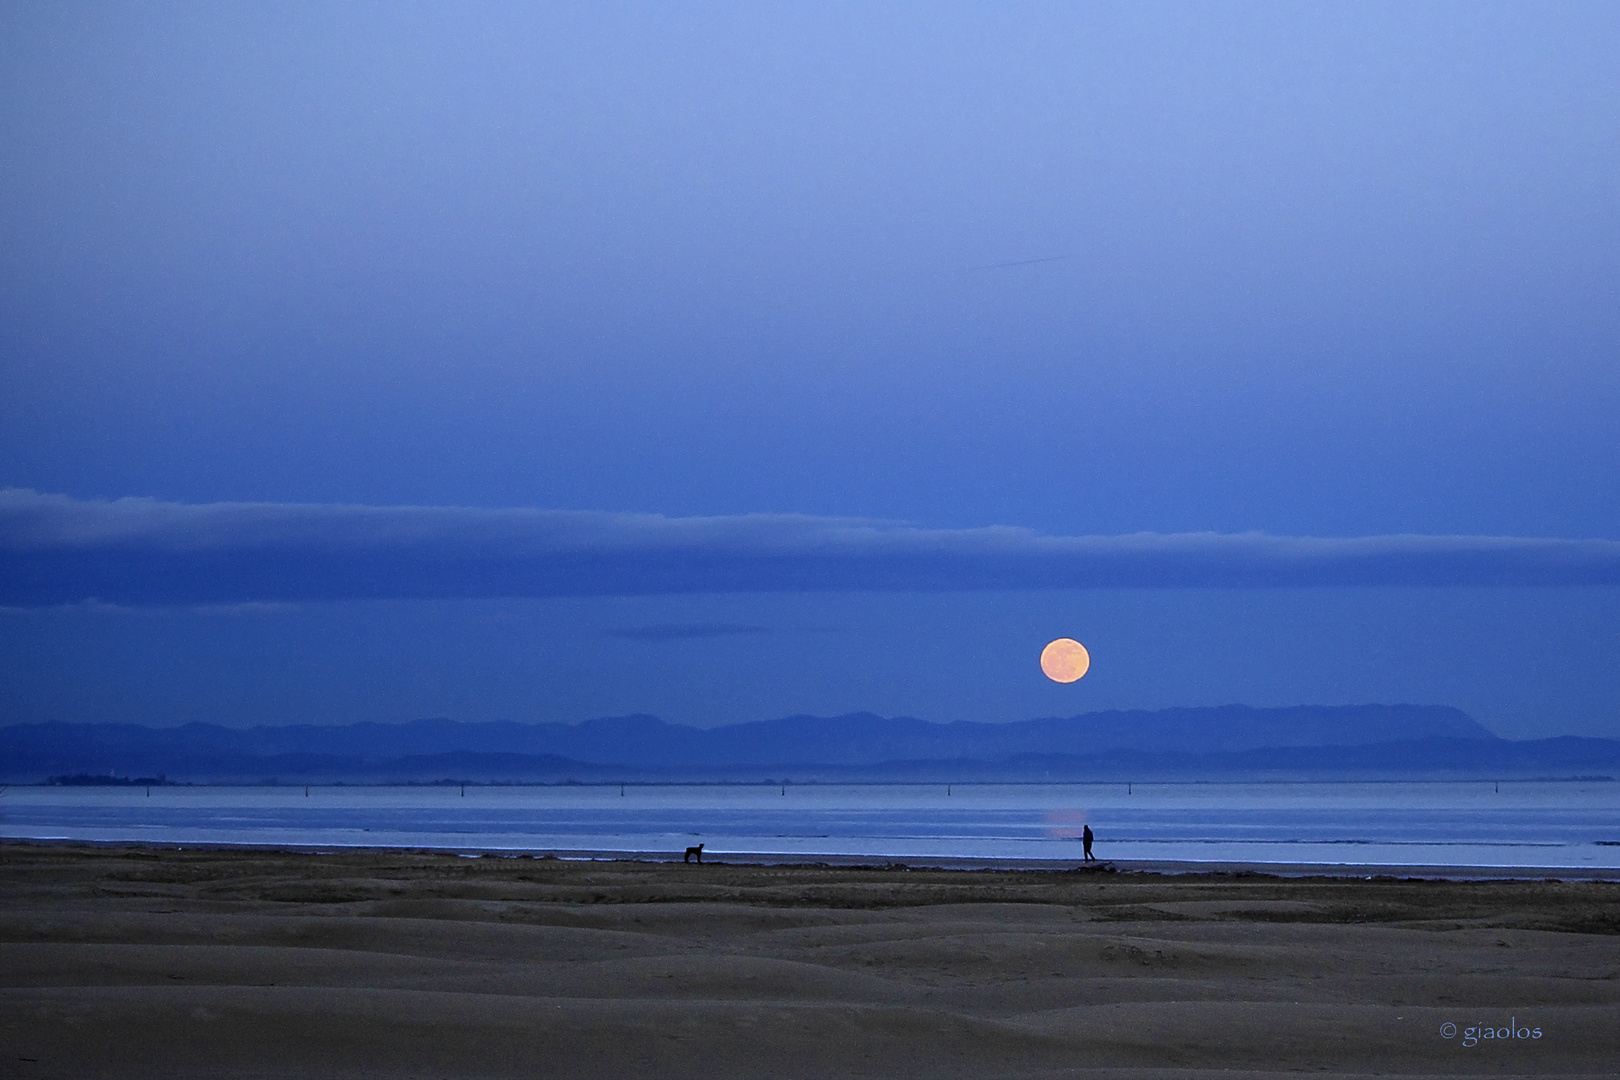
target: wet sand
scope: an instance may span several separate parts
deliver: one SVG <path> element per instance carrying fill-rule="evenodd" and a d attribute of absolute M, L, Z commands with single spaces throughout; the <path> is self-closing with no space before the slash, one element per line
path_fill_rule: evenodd
<path fill-rule="evenodd" d="M 0 1077 L 339 1077 L 1231 1077 L 1303 1071 L 1348 1075 L 1612 1075 L 1620 1058 L 1620 883 L 1414 880 L 1211 874 L 596 862 L 375 851 L 321 854 L 250 850 L 175 850 L 6 843 L 0 852 Z M 1525 1037 L 1469 1037 L 1470 1029 L 1511 1025 Z"/>

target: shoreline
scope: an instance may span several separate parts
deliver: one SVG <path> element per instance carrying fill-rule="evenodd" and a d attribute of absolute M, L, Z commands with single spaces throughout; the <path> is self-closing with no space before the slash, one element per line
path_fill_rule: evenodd
<path fill-rule="evenodd" d="M 1101 859 L 1089 865 L 1073 860 L 955 856 L 908 856 L 705 851 L 704 866 L 731 867 L 1037 872 L 1170 877 L 1209 876 L 1240 878 L 1389 880 L 1620 882 L 1620 867 L 1512 866 L 1420 864 Z M 670 864 L 684 862 L 679 852 L 645 850 L 406 845 L 375 845 L 142 841 L 0 837 L 0 850 L 10 847 L 75 848 L 110 850 L 255 852 L 268 855 L 419 854 L 582 863 Z"/>
<path fill-rule="evenodd" d="M 0 1038 L 12 1056 L 6 1076 L 306 1077 L 312 1080 L 529 1080 L 615 1080 L 632 1075 L 687 1080 L 1049 1080 L 1126 1075 L 1205 1080 L 1321 1073 L 1362 1076 L 1610 1075 L 1619 1056 L 1620 882 L 1435 880 L 1346 873 L 1287 877 L 1235 867 L 929 867 L 872 860 L 684 864 L 667 851 L 641 861 L 518 857 L 506 852 L 0 843 L 7 902 L 0 906 Z"/>

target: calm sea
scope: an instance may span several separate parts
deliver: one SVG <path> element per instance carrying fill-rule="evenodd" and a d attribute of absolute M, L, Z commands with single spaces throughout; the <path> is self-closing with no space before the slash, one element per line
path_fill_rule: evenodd
<path fill-rule="evenodd" d="M 1093 827 L 1098 855 L 1106 859 L 1511 867 L 1620 868 L 1620 782 L 1471 782 L 1467 783 L 1138 784 L 944 785 L 655 785 L 520 787 L 330 787 L 159 787 L 83 788 L 13 786 L 0 792 L 0 836 L 16 839 L 421 847 L 468 850 L 674 852 L 701 841 L 712 855 L 770 854 L 1078 860 L 1082 825 Z"/>

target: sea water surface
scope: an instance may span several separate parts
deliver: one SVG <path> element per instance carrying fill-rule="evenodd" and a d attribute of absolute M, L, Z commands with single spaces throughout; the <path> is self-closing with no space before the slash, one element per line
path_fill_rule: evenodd
<path fill-rule="evenodd" d="M 477 851 L 673 853 L 702 842 L 712 856 L 772 855 L 1079 860 L 1081 827 L 1094 829 L 1098 857 L 1115 860 L 1383 865 L 1620 868 L 1620 782 L 1483 782 L 1410 783 L 899 784 L 446 786 L 311 786 L 10 787 L 0 792 L 0 838 L 202 844 L 413 847 Z"/>

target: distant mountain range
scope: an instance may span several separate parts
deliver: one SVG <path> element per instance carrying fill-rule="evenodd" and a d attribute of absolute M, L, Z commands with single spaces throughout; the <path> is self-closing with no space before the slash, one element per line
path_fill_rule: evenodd
<path fill-rule="evenodd" d="M 44 723 L 0 727 L 0 781 L 38 782 L 54 776 L 164 776 L 178 782 L 567 782 L 686 780 L 769 781 L 971 781 L 1278 778 L 1555 777 L 1620 773 L 1620 740 L 1562 738 L 1517 742 L 1500 739 L 1460 710 L 1435 706 L 1381 705 L 1263 709 L 1234 706 L 1102 713 L 1008 723 L 936 723 L 862 713 L 830 718 L 799 716 L 706 729 L 668 723 L 643 715 L 597 719 L 575 724 L 469 723 L 435 719 L 396 724 L 230 728 L 208 724 L 158 728 L 133 725 Z"/>

